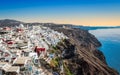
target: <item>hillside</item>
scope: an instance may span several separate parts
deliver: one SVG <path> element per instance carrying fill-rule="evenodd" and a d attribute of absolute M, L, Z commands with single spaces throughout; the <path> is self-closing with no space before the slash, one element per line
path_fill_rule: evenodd
<path fill-rule="evenodd" d="M 101 46 L 101 43 L 97 40 L 95 36 L 89 33 L 88 31 L 76 28 L 63 28 L 64 24 L 60 24 L 48 23 L 26 23 L 18 21 L 13 20 L 9 20 L 7 19 L 5 20 L 0 20 L 0 26 L 13 26 L 21 24 L 19 23 L 24 23 L 25 25 L 29 24 L 30 25 L 39 25 L 39 24 L 44 26 L 49 27 L 54 30 L 60 32 L 64 33 L 69 39 L 65 39 L 61 42 L 58 43 L 54 49 L 56 50 L 56 56 L 61 56 L 60 61 L 57 61 L 57 65 L 56 63 L 57 67 L 53 67 L 52 69 L 53 71 L 57 71 L 60 75 L 60 66 L 58 66 L 59 65 L 63 64 L 65 75 L 118 75 L 118 72 L 108 66 L 106 62 L 104 54 L 100 51 L 97 48 Z"/>
<path fill-rule="evenodd" d="M 14 20 L 8 19 L 3 19 L 5 20 L 0 20 L 0 25 L 1 27 L 6 26 L 13 26 L 18 25 L 22 23 L 25 23 L 23 22 Z"/>

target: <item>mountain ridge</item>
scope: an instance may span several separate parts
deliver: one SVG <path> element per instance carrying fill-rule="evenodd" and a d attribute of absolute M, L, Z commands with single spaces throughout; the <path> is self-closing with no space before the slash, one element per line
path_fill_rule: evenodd
<path fill-rule="evenodd" d="M 39 24 L 47 26 L 51 25 L 49 26 L 53 25 L 57 25 L 58 27 L 58 25 L 62 27 L 63 25 L 66 26 L 72 27 L 75 28 L 80 28 L 86 30 L 91 30 L 92 28 L 92 30 L 96 29 L 100 29 L 111 28 L 120 28 L 120 26 L 88 26 L 80 25 L 68 24 L 64 24 L 50 23 L 46 23 L 34 22 L 30 23 L 19 21 L 12 19 L 1 19 L 0 22 L 0 26 L 4 26 L 4 25 L 8 26 L 12 24 L 14 25 L 12 26 L 17 25 L 18 25 L 22 23 L 23 24 L 28 25 L 26 24 L 34 25 L 32 24 L 36 25 L 34 24 Z"/>

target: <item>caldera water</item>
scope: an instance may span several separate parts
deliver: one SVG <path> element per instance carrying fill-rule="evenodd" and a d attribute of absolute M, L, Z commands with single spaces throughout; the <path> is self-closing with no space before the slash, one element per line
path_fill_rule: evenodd
<path fill-rule="evenodd" d="M 89 30 L 90 33 L 96 36 L 99 41 L 100 41 L 102 45 L 99 49 L 103 52 L 106 58 L 107 64 L 111 67 L 118 71 L 120 74 L 120 28 L 115 28 L 113 29 L 101 29 L 93 30 Z"/>

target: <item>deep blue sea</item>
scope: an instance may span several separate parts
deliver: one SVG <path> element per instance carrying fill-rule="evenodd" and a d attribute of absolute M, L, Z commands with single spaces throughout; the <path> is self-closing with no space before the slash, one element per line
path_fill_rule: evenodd
<path fill-rule="evenodd" d="M 100 49 L 104 54 L 106 58 L 106 60 L 109 66 L 115 69 L 120 73 L 120 28 L 117 28 L 113 29 L 101 29 L 93 30 L 89 30 L 89 32 L 96 36 L 98 40 L 102 43 L 102 47 L 100 47 Z"/>

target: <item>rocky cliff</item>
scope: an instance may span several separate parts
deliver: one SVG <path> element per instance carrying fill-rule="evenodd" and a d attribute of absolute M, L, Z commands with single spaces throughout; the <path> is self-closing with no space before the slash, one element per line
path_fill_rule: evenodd
<path fill-rule="evenodd" d="M 54 28 L 54 30 L 61 32 L 62 32 L 70 38 L 68 40 L 64 40 L 64 42 L 58 45 L 58 49 L 62 50 L 63 54 L 62 52 L 63 60 L 66 66 L 70 73 L 66 73 L 66 75 L 118 75 L 117 71 L 116 71 L 108 66 L 106 63 L 106 61 L 104 56 L 102 52 L 97 49 L 97 48 L 101 46 L 101 43 L 91 34 L 84 30 L 67 28 L 68 29 L 60 28 Z"/>

